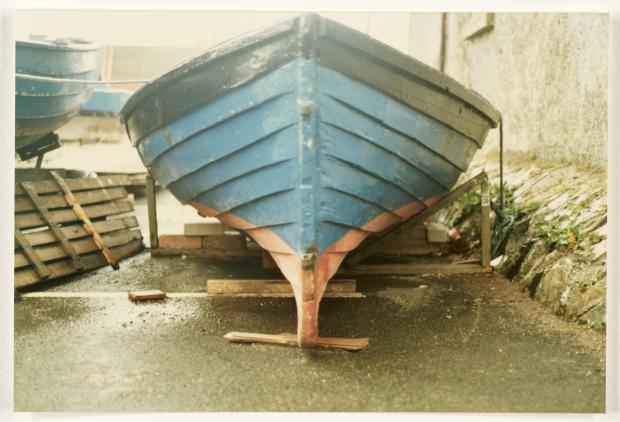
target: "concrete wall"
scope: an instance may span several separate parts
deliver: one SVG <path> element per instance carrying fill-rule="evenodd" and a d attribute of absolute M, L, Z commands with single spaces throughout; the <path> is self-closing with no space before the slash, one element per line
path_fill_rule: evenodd
<path fill-rule="evenodd" d="M 493 28 L 479 35 L 467 38 L 486 22 L 487 14 L 449 13 L 447 19 L 446 72 L 461 82 L 479 92 L 493 103 L 503 114 L 505 121 L 504 132 L 507 150 L 529 151 L 537 158 L 597 168 L 607 168 L 607 92 L 608 16 L 601 14 L 494 14 Z M 431 26 L 427 29 L 429 45 L 439 45 L 437 40 L 440 23 L 423 17 L 414 17 L 411 25 Z M 431 55 L 426 46 L 411 42 L 411 54 L 436 67 L 438 62 L 439 48 Z M 488 146 L 497 145 L 497 133 L 491 133 Z"/>

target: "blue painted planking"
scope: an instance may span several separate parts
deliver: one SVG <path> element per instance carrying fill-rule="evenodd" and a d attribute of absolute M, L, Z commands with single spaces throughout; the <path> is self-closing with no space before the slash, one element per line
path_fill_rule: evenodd
<path fill-rule="evenodd" d="M 44 117 L 50 117 L 62 115 L 79 110 L 90 94 L 88 90 L 76 94 L 57 96 L 20 96 L 15 105 L 15 114 L 21 118 Z"/>
<path fill-rule="evenodd" d="M 69 39 L 69 43 L 59 43 L 60 40 L 36 41 L 16 41 L 16 72 L 34 75 L 47 76 L 73 77 L 79 79 L 78 77 L 99 70 L 101 63 L 101 46 L 88 42 L 79 42 Z"/>
<path fill-rule="evenodd" d="M 180 177 L 168 187 L 174 193 L 176 197 L 184 201 L 188 201 L 205 191 L 213 188 L 273 163 L 288 159 L 295 159 L 297 155 L 296 144 L 290 141 L 296 137 L 296 126 L 289 126 L 263 138 L 233 149 L 227 142 L 213 143 L 218 146 L 207 149 L 218 150 L 214 153 L 219 153 L 217 159 L 206 158 L 204 167 Z M 224 156 L 222 152 L 225 146 L 227 151 Z M 214 154 L 213 150 L 206 154 Z"/>
<path fill-rule="evenodd" d="M 343 105 L 352 104 L 351 113 L 364 114 L 372 119 L 366 122 L 367 125 L 375 123 L 382 128 L 376 126 L 369 130 L 390 130 L 415 140 L 459 167 L 461 171 L 465 171 L 474 154 L 478 148 L 476 142 L 442 124 L 438 125 L 436 120 L 408 106 L 385 94 L 375 95 L 378 91 L 362 83 L 353 80 L 330 69 L 321 67 L 318 73 L 320 92 L 327 94 L 322 99 L 326 121 L 337 119 L 344 110 L 340 108 L 337 112 L 330 112 L 329 107 L 336 107 L 329 102 L 330 97 L 337 100 Z M 444 146 L 440 140 L 444 141 L 448 135 L 452 140 L 449 148 L 440 149 Z M 351 122 L 351 117 L 340 120 L 345 124 Z M 416 151 L 420 148 L 413 148 L 409 151 Z"/>
<path fill-rule="evenodd" d="M 236 95 L 225 95 L 204 106 L 185 115 L 146 136 L 143 143 L 142 138 L 132 139 L 133 143 L 137 145 L 138 150 L 146 166 L 150 165 L 154 159 L 173 145 L 186 139 L 193 135 L 210 127 L 217 125 L 275 99 L 285 94 L 296 91 L 295 63 L 291 63 L 261 78 L 261 83 L 250 83 L 235 89 Z"/>
<path fill-rule="evenodd" d="M 101 63 L 101 46 L 70 40 L 59 41 L 16 41 L 16 95 L 15 99 L 16 145 L 17 150 L 24 148 L 63 125 L 76 115 L 95 86 L 62 79 L 91 80 L 98 80 Z M 38 75 L 49 79 L 35 79 Z"/>
<path fill-rule="evenodd" d="M 294 124 L 296 117 L 294 95 L 290 95 L 277 97 L 274 101 L 269 102 L 226 121 L 226 124 L 220 124 L 195 134 L 186 139 L 183 144 L 183 148 L 171 147 L 167 150 L 166 154 L 159 157 L 148 166 L 158 178 L 162 186 L 166 187 L 172 182 L 185 176 L 212 162 L 220 160 L 228 155 L 248 147 L 253 143 L 258 142 Z M 168 136 L 173 140 L 173 130 L 167 130 Z M 196 153 L 203 158 L 199 161 L 193 159 Z M 241 129 L 245 127 L 253 127 L 251 131 Z"/>
<path fill-rule="evenodd" d="M 379 215 L 418 201 L 440 196 L 450 189 L 478 145 L 441 123 L 399 102 L 375 89 L 308 60 L 297 60 L 220 97 L 216 100 L 149 134 L 139 143 L 138 150 L 154 176 L 181 201 L 195 200 L 221 213 L 229 212 L 259 227 L 268 227 L 300 255 L 308 254 L 316 245 L 320 254 L 352 228 L 360 227 Z M 458 147 L 447 148 L 442 142 L 450 142 Z M 296 90 L 293 83 L 302 75 Z"/>
<path fill-rule="evenodd" d="M 52 80 L 46 80 L 34 79 L 27 77 L 30 75 L 21 76 L 16 74 L 16 88 L 15 86 L 16 95 L 31 96 L 48 96 L 74 94 L 80 93 L 92 89 L 92 85 L 79 83 L 64 83 L 60 78 Z M 96 80 L 99 76 L 99 70 L 94 71 L 81 76 L 82 79 L 89 80 Z"/>

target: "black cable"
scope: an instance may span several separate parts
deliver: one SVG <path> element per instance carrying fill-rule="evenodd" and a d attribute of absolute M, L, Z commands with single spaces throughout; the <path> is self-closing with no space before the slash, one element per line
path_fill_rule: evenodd
<path fill-rule="evenodd" d="M 499 143 L 500 141 L 500 209 L 503 213 L 505 203 L 504 196 L 504 192 L 503 169 L 503 116 L 499 122 L 500 138 Z"/>

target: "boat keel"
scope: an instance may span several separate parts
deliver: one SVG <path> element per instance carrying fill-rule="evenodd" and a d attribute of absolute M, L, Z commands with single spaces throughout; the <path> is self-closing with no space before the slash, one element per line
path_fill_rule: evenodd
<path fill-rule="evenodd" d="M 296 289 L 293 284 L 293 288 L 297 304 L 298 321 L 297 334 L 298 345 L 303 348 L 311 348 L 316 346 L 318 337 L 318 319 L 319 305 L 321 297 L 315 297 L 314 272 L 312 269 L 303 269 L 301 275 L 300 286 Z"/>

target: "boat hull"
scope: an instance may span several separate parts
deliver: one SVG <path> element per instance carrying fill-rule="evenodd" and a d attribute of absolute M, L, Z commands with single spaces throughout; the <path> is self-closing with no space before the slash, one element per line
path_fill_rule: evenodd
<path fill-rule="evenodd" d="M 61 45 L 48 42 L 33 42 L 17 41 L 16 46 L 16 89 L 15 106 L 16 128 L 16 150 L 24 149 L 71 120 L 79 111 L 88 98 L 95 85 L 75 82 L 77 80 L 98 80 L 101 63 L 101 49 L 95 46 L 67 44 Z"/>
<path fill-rule="evenodd" d="M 292 29 L 278 27 L 262 35 L 261 42 L 231 49 L 228 54 L 218 53 L 215 59 L 187 63 L 181 75 L 159 82 L 155 87 L 131 98 L 122 113 L 128 132 L 149 172 L 182 202 L 195 207 L 201 215 L 216 217 L 229 226 L 245 231 L 271 255 L 293 287 L 298 307 L 298 333 L 300 346 L 313 346 L 318 334 L 318 308 L 327 283 L 348 253 L 372 233 L 379 232 L 424 210 L 450 189 L 468 165 L 494 120 L 478 116 L 473 122 L 445 112 L 442 107 L 420 109 L 412 104 L 420 99 L 402 79 L 398 89 L 386 89 L 382 83 L 405 78 L 401 72 L 387 65 L 368 76 L 333 63 L 340 53 L 350 53 L 350 49 L 320 55 L 330 43 L 316 41 L 321 33 L 326 34 L 325 21 L 313 15 L 292 23 Z M 203 94 L 196 92 L 189 96 L 188 86 L 203 90 L 205 85 L 212 87 Z M 458 105 L 463 102 L 442 95 Z M 411 76 L 412 84 L 421 83 Z"/>

